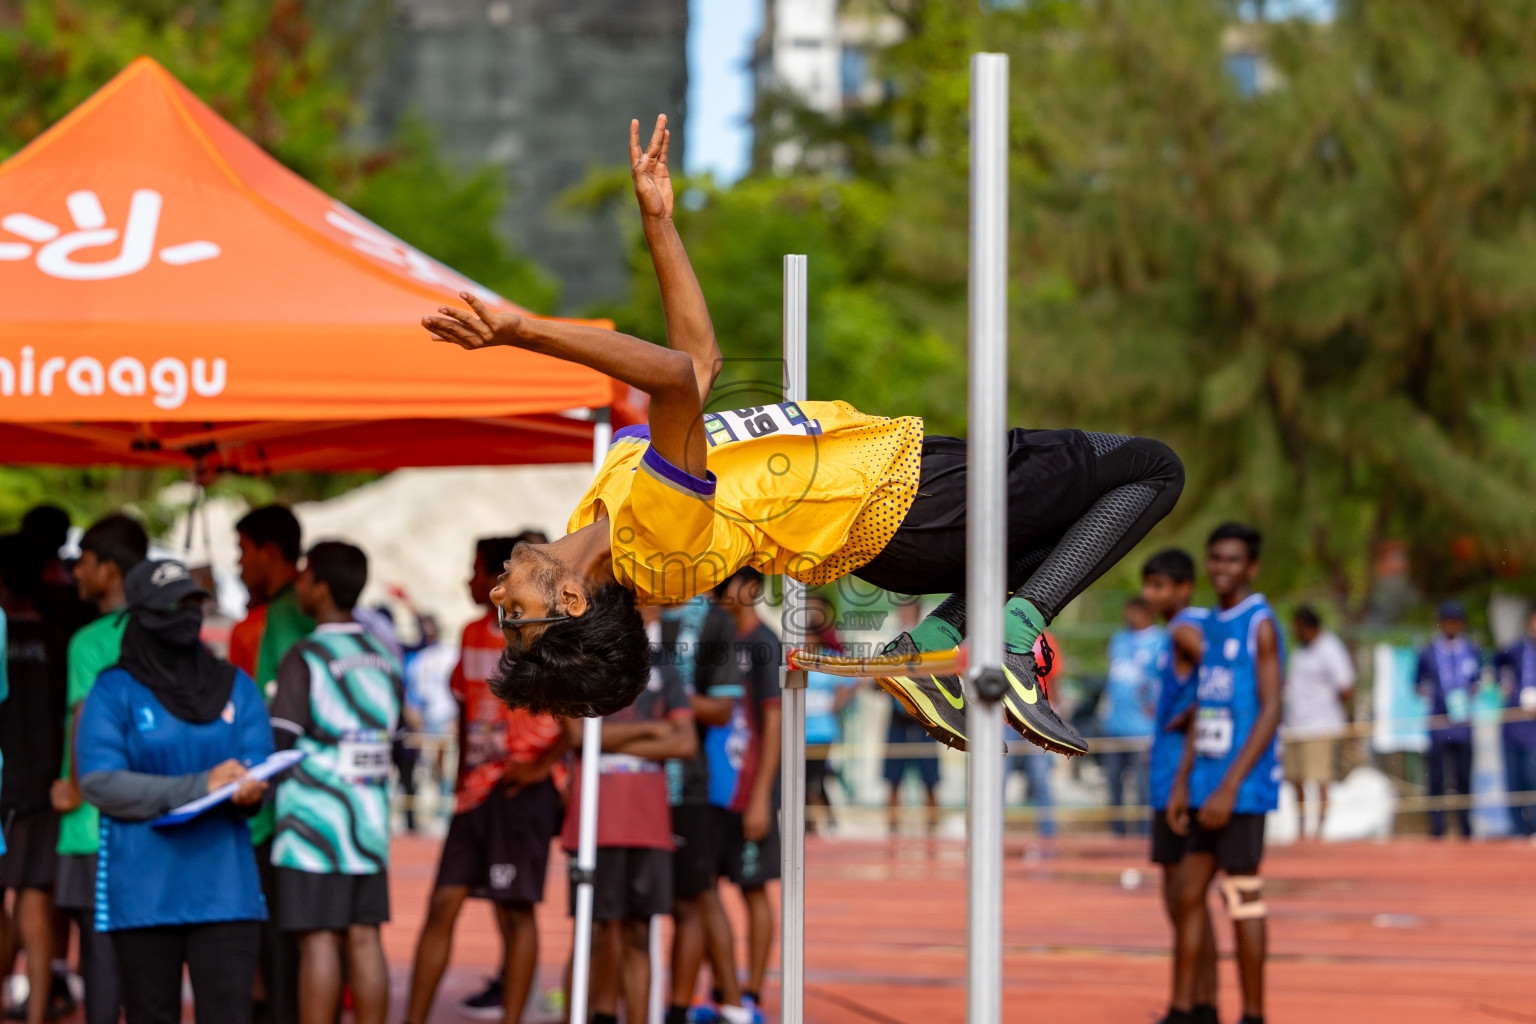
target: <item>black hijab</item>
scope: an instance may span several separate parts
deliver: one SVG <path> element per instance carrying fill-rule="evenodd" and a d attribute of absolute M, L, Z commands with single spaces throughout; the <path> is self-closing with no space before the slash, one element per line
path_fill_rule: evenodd
<path fill-rule="evenodd" d="M 172 716 L 192 724 L 205 724 L 216 720 L 230 699 L 237 670 L 231 663 L 217 658 L 198 640 L 203 618 L 202 605 L 178 599 L 174 605 L 165 608 L 161 600 L 130 604 L 118 665 L 149 689 Z"/>

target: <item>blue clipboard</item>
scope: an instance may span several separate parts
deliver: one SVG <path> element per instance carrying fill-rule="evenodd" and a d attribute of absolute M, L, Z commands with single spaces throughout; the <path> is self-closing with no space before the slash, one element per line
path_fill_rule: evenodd
<path fill-rule="evenodd" d="M 164 828 L 182 824 L 195 818 L 210 809 L 231 799 L 241 783 L 236 782 L 227 784 L 199 798 L 184 804 L 149 823 L 154 828 Z M 275 752 L 260 764 L 249 770 L 248 777 L 265 781 L 292 767 L 307 756 L 305 752 L 293 750 Z"/>

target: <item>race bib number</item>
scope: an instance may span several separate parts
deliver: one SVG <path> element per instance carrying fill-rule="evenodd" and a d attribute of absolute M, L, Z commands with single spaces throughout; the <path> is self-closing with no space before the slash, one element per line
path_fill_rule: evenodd
<path fill-rule="evenodd" d="M 1460 687 L 1446 691 L 1446 702 L 1447 716 L 1452 723 L 1463 724 L 1470 720 L 1470 693 L 1468 688 Z"/>
<path fill-rule="evenodd" d="M 704 422 L 707 440 L 711 447 L 742 440 L 760 438 L 773 435 L 791 435 L 812 436 L 821 434 L 820 422 L 806 417 L 797 403 L 776 404 L 705 414 Z"/>
<path fill-rule="evenodd" d="M 1225 758 L 1231 752 L 1234 729 L 1230 709 L 1203 707 L 1199 711 L 1196 721 L 1195 750 L 1197 755 L 1217 759 Z"/>
<path fill-rule="evenodd" d="M 340 775 L 344 781 L 355 783 L 378 783 L 387 780 L 391 764 L 391 744 L 388 734 L 381 730 L 353 730 L 343 734 L 338 744 L 338 759 Z"/>

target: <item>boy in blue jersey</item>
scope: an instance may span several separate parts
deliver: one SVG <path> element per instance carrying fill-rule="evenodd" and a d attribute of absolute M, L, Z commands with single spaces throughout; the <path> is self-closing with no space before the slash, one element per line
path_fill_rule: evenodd
<path fill-rule="evenodd" d="M 1169 826 L 1187 839 L 1181 874 L 1174 996 L 1168 1024 L 1192 1021 L 1196 965 L 1202 937 L 1205 894 L 1219 867 L 1224 876 L 1221 886 L 1234 922 L 1244 1009 L 1243 1024 L 1263 1024 L 1263 976 L 1267 937 L 1259 867 L 1262 859 L 1265 814 L 1277 808 L 1281 775 L 1277 736 L 1281 716 L 1282 640 L 1275 616 L 1263 596 L 1251 590 L 1260 566 L 1261 536 L 1253 527 L 1228 522 L 1211 533 L 1207 548 L 1207 571 L 1218 600 L 1205 625 L 1205 647 L 1199 670 L 1195 714 L 1167 808 Z"/>
<path fill-rule="evenodd" d="M 1166 646 L 1166 631 L 1155 623 L 1153 611 L 1141 596 L 1129 598 L 1123 610 L 1124 627 L 1111 637 L 1108 647 L 1108 677 L 1097 708 L 1101 735 L 1121 741 L 1138 740 L 1151 735 L 1158 687 L 1158 662 Z M 1139 749 L 1112 749 L 1101 754 L 1101 764 L 1106 778 L 1110 806 L 1117 809 L 1127 806 L 1127 777 L 1130 783 L 1130 805 L 1140 808 L 1148 798 L 1147 756 Z M 1109 822 L 1115 834 L 1126 835 L 1127 821 L 1118 815 Z M 1132 822 L 1132 831 L 1142 835 L 1143 821 Z"/>
<path fill-rule="evenodd" d="M 1181 549 L 1168 549 L 1153 556 L 1143 566 L 1141 598 L 1156 616 L 1168 627 L 1157 663 L 1158 687 L 1149 760 L 1149 801 L 1153 811 L 1151 826 L 1151 860 L 1162 867 L 1162 891 L 1165 910 L 1177 940 L 1182 875 L 1179 869 L 1185 854 L 1185 837 L 1173 831 L 1167 820 L 1166 808 L 1184 748 L 1186 730 L 1193 717 L 1197 672 L 1204 650 L 1204 626 L 1210 610 L 1190 607 L 1195 572 L 1193 558 Z M 1217 961 L 1215 941 L 1208 909 L 1201 900 L 1203 940 L 1198 954 L 1193 995 L 1192 1019 L 1199 1024 L 1216 1024 Z"/>

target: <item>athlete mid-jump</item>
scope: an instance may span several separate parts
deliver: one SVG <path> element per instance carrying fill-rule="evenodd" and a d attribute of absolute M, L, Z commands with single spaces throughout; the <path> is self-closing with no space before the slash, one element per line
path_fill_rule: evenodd
<path fill-rule="evenodd" d="M 659 281 L 669 348 L 593 327 L 494 313 L 466 292 L 470 312 L 444 306 L 422 323 L 436 338 L 471 350 L 510 345 L 595 368 L 650 395 L 648 427 L 619 430 L 593 485 L 570 517 L 567 536 L 546 545 L 518 544 L 492 597 L 503 614 L 509 651 L 493 689 L 508 704 L 573 716 L 605 714 L 629 704 L 648 681 L 648 643 L 636 604 L 681 602 L 710 589 L 745 564 L 821 586 L 848 574 L 894 593 L 950 594 L 928 618 L 887 646 L 891 654 L 957 647 L 965 636 L 966 443 L 956 438 L 925 435 L 921 418 L 865 415 L 843 402 L 801 402 L 705 413 L 721 359 L 705 300 L 672 219 L 673 195 L 667 164 L 669 133 L 661 117 L 646 148 L 640 146 L 638 121 L 630 129 L 632 175 L 647 242 Z M 1063 607 L 1125 554 L 1173 508 L 1183 485 L 1183 465 L 1169 447 L 1155 440 L 1074 430 L 1011 430 L 1007 444 L 1007 584 L 1005 713 L 1021 734 L 1049 749 L 1080 754 L 1087 744 L 1055 715 L 1038 682 L 1033 646 Z M 965 710 L 958 676 L 881 680 L 942 742 L 964 746 Z"/>

